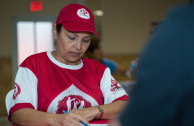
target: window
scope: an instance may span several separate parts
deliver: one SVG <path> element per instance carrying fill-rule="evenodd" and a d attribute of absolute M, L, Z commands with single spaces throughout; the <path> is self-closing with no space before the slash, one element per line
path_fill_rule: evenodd
<path fill-rule="evenodd" d="M 26 21 L 18 21 L 17 24 L 17 44 L 18 50 L 17 48 L 18 58 L 18 65 L 22 63 L 27 57 L 33 54 L 42 52 L 50 50 L 54 48 L 54 45 L 52 31 L 52 22 L 44 22 Z"/>

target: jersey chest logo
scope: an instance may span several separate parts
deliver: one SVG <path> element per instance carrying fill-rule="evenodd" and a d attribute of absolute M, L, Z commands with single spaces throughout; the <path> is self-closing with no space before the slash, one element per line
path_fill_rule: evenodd
<path fill-rule="evenodd" d="M 47 109 L 47 112 L 54 113 L 62 114 L 63 113 L 62 110 L 69 112 L 74 109 L 80 109 L 93 106 L 99 105 L 98 103 L 93 97 L 82 91 L 73 84 L 68 88 L 66 89 L 62 92 L 56 97 L 54 98 L 50 104 Z"/>
<path fill-rule="evenodd" d="M 77 95 L 70 95 L 63 98 L 63 99 L 58 102 L 58 110 L 55 112 L 59 114 L 60 112 L 61 114 L 63 109 L 64 110 L 68 112 L 69 112 L 74 109 L 82 109 L 87 107 L 91 107 L 91 103 L 85 99 L 81 96 Z"/>

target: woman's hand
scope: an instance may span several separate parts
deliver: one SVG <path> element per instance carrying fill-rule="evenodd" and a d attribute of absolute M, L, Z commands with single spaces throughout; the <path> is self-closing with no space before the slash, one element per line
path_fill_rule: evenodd
<path fill-rule="evenodd" d="M 87 107 L 89 108 L 79 109 L 75 109 L 70 112 L 70 113 L 81 116 L 83 118 L 88 121 L 88 122 L 93 120 L 94 119 L 99 117 L 100 116 L 100 112 L 97 107 Z"/>
<path fill-rule="evenodd" d="M 65 114 L 56 114 L 56 117 L 54 121 L 55 124 L 53 125 L 58 126 L 85 126 L 79 121 L 85 122 L 83 123 L 89 124 L 87 120 L 86 120 L 81 116 L 72 112 L 71 113 Z"/>
<path fill-rule="evenodd" d="M 79 121 L 85 122 L 83 123 L 89 124 L 87 120 L 83 117 L 77 114 L 73 113 L 63 114 L 59 114 L 43 112 L 36 110 L 28 108 L 24 108 L 19 110 L 18 110 L 12 113 L 11 117 L 12 123 L 17 125 L 20 126 L 85 126 Z"/>
<path fill-rule="evenodd" d="M 119 100 L 112 103 L 103 105 L 99 105 L 104 109 L 104 113 L 101 119 L 115 119 L 123 110 L 128 102 L 129 101 L 125 101 Z M 75 109 L 70 112 L 71 113 L 73 113 L 80 116 L 89 122 L 95 119 L 95 118 L 99 118 L 101 113 L 98 109 L 97 107 L 93 106 L 94 107 L 90 107 L 82 109 Z"/>

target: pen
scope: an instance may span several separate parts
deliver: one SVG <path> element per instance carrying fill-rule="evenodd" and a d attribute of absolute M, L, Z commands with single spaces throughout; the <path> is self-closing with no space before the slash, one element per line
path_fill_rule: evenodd
<path fill-rule="evenodd" d="M 61 111 L 65 114 L 66 114 L 70 113 L 64 110 Z M 81 121 L 80 122 L 85 126 L 89 126 L 87 124 Z"/>

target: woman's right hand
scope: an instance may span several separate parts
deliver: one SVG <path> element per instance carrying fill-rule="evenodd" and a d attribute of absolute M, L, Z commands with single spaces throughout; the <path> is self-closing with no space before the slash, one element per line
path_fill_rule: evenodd
<path fill-rule="evenodd" d="M 24 109 L 20 109 L 12 113 L 11 118 L 12 123 L 17 125 L 24 126 L 30 126 L 28 125 L 35 126 L 85 126 L 79 121 L 85 122 L 83 123 L 89 124 L 87 120 L 77 114 L 73 113 L 63 114 L 59 114 L 43 112 L 29 108 L 22 108 Z"/>
<path fill-rule="evenodd" d="M 85 122 L 83 123 L 89 124 L 89 122 L 82 117 L 77 114 L 73 113 L 69 113 L 67 114 L 55 114 L 54 125 L 55 126 L 85 126 L 79 121 Z"/>

